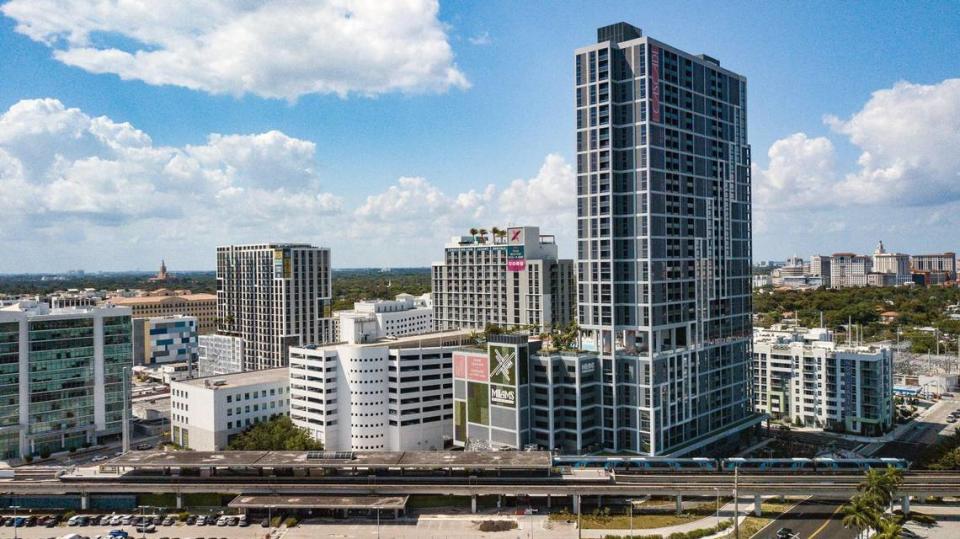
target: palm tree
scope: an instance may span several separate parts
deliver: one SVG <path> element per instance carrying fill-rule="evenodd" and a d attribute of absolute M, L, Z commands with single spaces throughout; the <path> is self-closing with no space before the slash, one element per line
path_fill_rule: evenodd
<path fill-rule="evenodd" d="M 486 243 L 488 231 L 484 228 L 479 229 L 479 234 L 481 238 L 481 243 Z"/>
<path fill-rule="evenodd" d="M 879 523 L 877 533 L 873 535 L 873 539 L 901 539 L 903 536 L 903 527 L 896 522 L 888 519 L 882 519 Z"/>
<path fill-rule="evenodd" d="M 843 526 L 847 528 L 853 527 L 858 529 L 858 538 L 861 536 L 862 532 L 872 527 L 878 526 L 878 522 L 881 520 L 878 507 L 878 500 L 870 495 L 859 494 L 852 497 L 849 503 L 843 506 L 842 510 L 844 515 L 842 522 Z"/>
<path fill-rule="evenodd" d="M 479 229 L 475 228 L 470 228 L 469 231 L 470 235 L 474 237 L 475 237 L 478 235 L 479 231 Z"/>

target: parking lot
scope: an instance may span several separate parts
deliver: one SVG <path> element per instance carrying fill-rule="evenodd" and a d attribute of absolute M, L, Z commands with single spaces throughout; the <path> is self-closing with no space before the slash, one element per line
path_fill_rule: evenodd
<path fill-rule="evenodd" d="M 444 539 L 451 537 L 480 539 L 494 537 L 505 539 L 526 538 L 538 538 L 563 539 L 576 537 L 576 531 L 573 526 L 549 522 L 544 515 L 515 517 L 519 528 L 504 532 L 481 532 L 477 528 L 481 521 L 493 518 L 512 520 L 512 517 L 498 517 L 479 514 L 475 515 L 450 516 L 440 515 L 394 521 L 384 520 L 378 528 L 376 521 L 329 519 L 307 521 L 293 528 L 274 535 L 275 539 L 347 538 Z M 205 526 L 189 525 L 179 522 L 170 526 L 157 526 L 156 531 L 149 533 L 138 533 L 132 525 L 106 525 L 70 526 L 62 525 L 52 528 L 40 526 L 16 528 L 17 538 L 32 539 L 56 539 L 72 533 L 92 539 L 107 539 L 111 530 L 120 529 L 128 533 L 131 539 L 143 536 L 149 539 L 263 539 L 275 529 L 262 527 L 258 520 L 248 527 L 230 526 Z M 0 538 L 13 538 L 14 528 L 1 527 Z"/>
<path fill-rule="evenodd" d="M 18 538 L 33 539 L 57 538 L 73 533 L 92 539 L 109 537 L 111 530 L 121 530 L 129 534 L 130 538 L 145 536 L 151 539 L 169 538 L 192 539 L 249 539 L 262 538 L 272 529 L 262 527 L 260 521 L 252 522 L 246 527 L 240 525 L 239 518 L 235 516 L 233 525 L 218 525 L 212 516 L 210 525 L 198 525 L 195 517 L 189 520 L 192 524 L 174 521 L 167 524 L 154 524 L 145 531 L 139 531 L 133 515 L 115 515 L 120 521 L 101 522 L 100 515 L 93 515 L 90 525 L 69 525 L 65 519 L 53 527 L 48 527 L 42 523 L 32 526 L 17 527 L 4 525 L 0 530 L 0 538 L 14 537 L 14 530 Z M 11 515 L 4 515 L 5 520 L 12 520 Z M 131 517 L 124 521 L 123 516 Z"/>

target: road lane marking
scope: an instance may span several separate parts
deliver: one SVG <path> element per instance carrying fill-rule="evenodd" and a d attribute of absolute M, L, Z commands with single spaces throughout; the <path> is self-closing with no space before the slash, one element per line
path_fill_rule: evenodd
<path fill-rule="evenodd" d="M 807 539 L 813 539 L 827 527 L 830 523 L 834 515 L 835 515 L 844 507 L 841 503 L 837 508 L 818 529 L 813 532 Z"/>

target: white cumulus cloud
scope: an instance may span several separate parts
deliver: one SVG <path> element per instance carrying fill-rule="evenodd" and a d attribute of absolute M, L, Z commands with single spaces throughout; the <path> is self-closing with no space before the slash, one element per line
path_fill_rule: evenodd
<path fill-rule="evenodd" d="M 174 85 L 216 94 L 248 95 L 294 100 L 306 94 L 375 95 L 393 92 L 413 93 L 443 92 L 451 88 L 469 88 L 469 82 L 455 62 L 444 24 L 439 20 L 437 0 L 284 0 L 280 1 L 186 0 L 159 2 L 144 0 L 12 0 L 0 6 L 0 12 L 16 21 L 16 31 L 52 48 L 56 60 L 98 74 L 111 73 L 127 80 L 138 80 L 154 85 Z"/>
<path fill-rule="evenodd" d="M 845 136 L 860 152 L 856 163 L 838 164 L 832 142 L 827 137 L 811 137 L 801 132 L 776 141 L 769 149 L 767 169 L 754 165 L 754 187 L 759 211 L 769 208 L 799 209 L 828 206 L 911 206 L 936 205 L 960 200 L 960 116 L 960 79 L 948 79 L 939 83 L 927 85 L 899 82 L 892 87 L 874 92 L 862 108 L 846 119 L 827 115 L 824 120 L 836 134 Z"/>

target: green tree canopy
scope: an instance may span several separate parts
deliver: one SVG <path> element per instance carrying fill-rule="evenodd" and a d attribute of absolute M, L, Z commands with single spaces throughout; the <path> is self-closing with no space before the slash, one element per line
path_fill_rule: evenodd
<path fill-rule="evenodd" d="M 286 416 L 280 416 L 274 419 L 256 424 L 240 434 L 229 443 L 228 450 L 259 450 L 264 451 L 277 450 L 300 451 L 324 449 L 321 443 L 311 438 L 308 431 L 293 424 L 290 418 Z"/>

